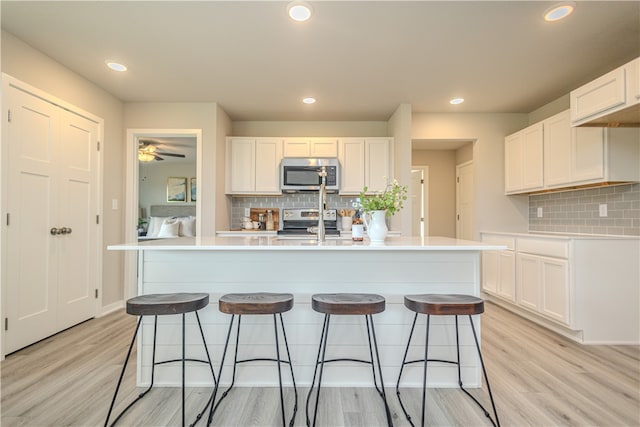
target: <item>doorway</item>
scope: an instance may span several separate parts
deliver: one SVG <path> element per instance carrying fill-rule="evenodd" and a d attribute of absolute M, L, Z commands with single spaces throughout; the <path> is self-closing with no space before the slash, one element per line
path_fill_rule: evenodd
<path fill-rule="evenodd" d="M 197 195 L 197 182 L 201 182 L 202 150 L 202 129 L 127 129 L 127 162 L 125 232 L 125 242 L 134 242 L 138 240 L 138 230 L 144 219 L 152 215 L 151 207 L 166 205 L 169 213 L 177 207 L 195 206 L 195 236 L 201 235 L 201 204 Z M 152 191 L 153 195 L 146 194 L 141 198 L 140 181 L 145 175 L 155 176 L 154 180 L 158 180 L 157 176 L 162 175 L 162 186 L 168 186 L 172 178 L 179 178 L 185 184 L 184 195 L 177 201 L 165 198 L 167 187 L 158 188 Z M 124 301 L 136 295 L 137 271 L 137 254 L 126 252 L 124 262 L 125 281 L 123 295 Z M 184 167 L 184 159 L 195 163 L 195 173 L 186 173 Z M 173 173 L 169 172 L 172 167 L 178 172 Z M 148 154 L 145 161 L 144 154 Z"/>
<path fill-rule="evenodd" d="M 411 189 L 412 193 L 410 197 L 412 202 L 412 236 L 424 237 L 429 235 L 428 212 L 428 188 L 429 166 L 413 166 L 411 172 Z"/>

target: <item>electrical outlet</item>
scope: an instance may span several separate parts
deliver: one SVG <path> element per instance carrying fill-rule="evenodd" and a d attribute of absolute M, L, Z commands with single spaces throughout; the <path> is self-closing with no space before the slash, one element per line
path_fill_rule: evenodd
<path fill-rule="evenodd" d="M 599 216 L 602 217 L 607 217 L 608 215 L 608 213 L 607 204 L 600 204 L 599 207 Z"/>
<path fill-rule="evenodd" d="M 117 210 L 118 208 L 118 199 L 112 199 L 112 210 Z"/>
<path fill-rule="evenodd" d="M 542 207 L 538 207 L 537 210 L 537 216 L 538 218 L 542 218 L 543 216 L 543 209 Z"/>
<path fill-rule="evenodd" d="M 244 215 L 245 217 L 249 217 L 250 215 L 250 208 L 245 208 L 244 211 Z"/>

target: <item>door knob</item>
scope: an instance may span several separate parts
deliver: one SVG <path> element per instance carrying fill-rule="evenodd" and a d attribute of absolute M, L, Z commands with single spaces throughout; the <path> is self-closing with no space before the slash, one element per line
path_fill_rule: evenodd
<path fill-rule="evenodd" d="M 55 228 L 51 228 L 50 233 L 52 235 L 57 235 L 61 234 L 62 230 L 57 228 L 53 227 Z"/>
<path fill-rule="evenodd" d="M 73 229 L 66 227 L 64 227 L 60 229 L 60 233 L 63 234 L 71 234 L 72 230 Z"/>

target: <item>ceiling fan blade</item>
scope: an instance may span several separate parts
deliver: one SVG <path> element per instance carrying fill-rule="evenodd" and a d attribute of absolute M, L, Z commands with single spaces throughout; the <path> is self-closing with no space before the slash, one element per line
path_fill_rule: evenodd
<path fill-rule="evenodd" d="M 168 156 L 184 158 L 187 157 L 183 154 L 179 154 L 164 152 L 159 152 L 159 151 L 155 153 L 166 156 Z"/>
<path fill-rule="evenodd" d="M 153 155 L 156 161 L 162 161 L 165 159 L 161 157 L 154 153 L 151 155 Z"/>

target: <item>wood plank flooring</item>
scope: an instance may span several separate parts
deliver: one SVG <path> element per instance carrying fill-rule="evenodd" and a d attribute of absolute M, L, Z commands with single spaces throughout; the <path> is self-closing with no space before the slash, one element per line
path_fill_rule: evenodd
<path fill-rule="evenodd" d="M 482 320 L 483 351 L 502 426 L 640 426 L 640 346 L 582 346 L 518 317 L 488 302 Z M 103 424 L 135 322 L 134 318 L 120 312 L 86 322 L 9 356 L 1 365 L 1 423 L 2 427 L 25 426 L 99 426 Z M 318 424 L 324 426 L 381 426 L 386 424 L 381 402 L 374 389 L 360 388 L 323 389 Z M 215 426 L 280 426 L 279 394 L 277 388 L 236 388 L 225 401 L 214 419 Z M 428 426 L 489 426 L 489 421 L 471 401 L 456 389 L 429 389 L 427 405 Z M 160 388 L 152 391 L 120 421 L 120 426 L 153 426 L 180 425 L 180 389 Z M 210 388 L 189 388 L 187 394 L 187 412 L 190 420 L 209 398 Z M 418 422 L 420 418 L 420 389 L 407 389 L 402 391 L 403 399 Z M 393 389 L 388 389 L 387 394 L 395 426 L 408 426 Z M 121 396 L 123 400 L 136 395 L 134 361 L 124 381 Z M 296 425 L 305 426 L 304 406 L 307 389 L 300 388 Z M 489 399 L 479 390 L 471 391 L 485 403 Z M 292 405 L 293 393 L 289 388 L 285 396 L 288 405 Z"/>

